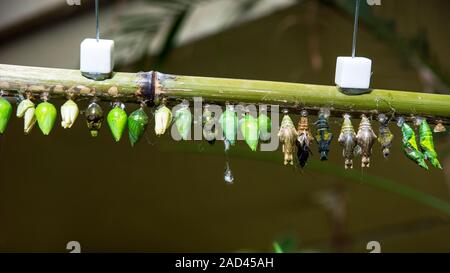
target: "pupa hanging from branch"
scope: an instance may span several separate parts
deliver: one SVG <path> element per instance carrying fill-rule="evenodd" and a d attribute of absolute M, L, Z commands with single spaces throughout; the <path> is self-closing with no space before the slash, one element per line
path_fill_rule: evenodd
<path fill-rule="evenodd" d="M 102 109 L 99 104 L 98 104 L 94 101 L 88 105 L 88 106 L 85 112 L 86 119 L 87 125 L 88 128 L 92 137 L 97 137 L 99 131 L 102 125 L 103 120 L 104 118 L 104 114 Z"/>
<path fill-rule="evenodd" d="M 62 119 L 61 126 L 65 129 L 71 128 L 77 118 L 79 113 L 79 109 L 76 103 L 71 99 L 69 99 L 62 105 L 60 111 Z"/>
<path fill-rule="evenodd" d="M 378 141 L 381 145 L 382 147 L 382 151 L 384 158 L 388 158 L 390 154 L 390 149 L 392 145 L 392 142 L 394 137 L 389 128 L 389 118 L 384 114 L 379 114 L 377 118 L 379 123 L 379 132 Z"/>
<path fill-rule="evenodd" d="M 422 149 L 425 159 L 429 161 L 433 166 L 437 168 L 442 169 L 442 167 L 437 157 L 438 157 L 437 153 L 435 150 L 433 137 L 433 133 L 425 118 L 424 118 L 420 120 L 419 131 L 420 146 Z"/>
<path fill-rule="evenodd" d="M 304 168 L 306 164 L 311 153 L 311 143 L 314 139 L 309 129 L 308 120 L 308 112 L 305 110 L 303 110 L 297 127 L 297 135 L 298 135 L 296 143 L 297 145 L 297 158 L 299 162 L 300 168 Z"/>
<path fill-rule="evenodd" d="M 55 123 L 57 114 L 57 111 L 54 105 L 48 102 L 48 94 L 44 94 L 43 99 L 44 101 L 39 104 L 36 109 L 35 113 L 38 125 L 44 135 L 49 135 Z"/>
<path fill-rule="evenodd" d="M 363 114 L 361 117 L 361 121 L 359 127 L 357 135 L 356 134 L 357 143 L 359 147 L 362 158 L 361 161 L 361 167 L 370 167 L 370 157 L 372 153 L 372 148 L 377 137 L 373 130 L 369 119 Z"/>
<path fill-rule="evenodd" d="M 122 136 L 127 124 L 127 115 L 124 109 L 125 107 L 124 103 L 116 102 L 114 105 L 113 109 L 110 110 L 107 116 L 107 121 L 115 141 L 119 142 Z"/>
<path fill-rule="evenodd" d="M 350 116 L 349 114 L 344 114 L 343 117 L 344 118 L 340 134 L 338 140 L 338 141 L 343 148 L 343 156 L 345 160 L 345 169 L 353 169 L 353 161 L 355 150 L 355 148 L 357 144 L 356 134 L 351 121 Z"/>
<path fill-rule="evenodd" d="M 31 95 L 27 95 L 27 99 L 22 100 L 19 104 L 17 108 L 16 116 L 19 118 L 24 118 L 24 132 L 25 134 L 29 134 L 36 122 L 35 109 L 35 105 L 31 100 Z"/>
<path fill-rule="evenodd" d="M 262 142 L 266 142 L 270 141 L 271 137 L 271 120 L 266 113 L 262 112 L 260 112 L 258 118 L 258 123 L 260 139 Z"/>
<path fill-rule="evenodd" d="M 212 145 L 215 143 L 216 139 L 216 120 L 215 113 L 210 110 L 210 105 L 205 105 L 204 110 L 202 116 L 203 134 L 204 138 L 208 141 L 208 143 Z"/>
<path fill-rule="evenodd" d="M 190 139 L 190 135 L 192 119 L 192 114 L 189 108 L 189 103 L 186 99 L 182 104 L 180 108 L 173 114 L 175 121 L 175 125 L 178 131 L 178 132 L 183 140 L 188 140 Z"/>
<path fill-rule="evenodd" d="M 226 109 L 224 112 L 221 116 L 219 121 L 222 128 L 224 139 L 224 141 L 228 142 L 229 144 L 234 145 L 236 140 L 238 127 L 238 118 L 233 105 L 228 104 L 226 105 Z"/>
<path fill-rule="evenodd" d="M 1 97 L 0 100 L 0 134 L 2 134 L 4 133 L 6 129 L 12 113 L 12 107 L 11 103 L 7 100 L 5 98 Z"/>
<path fill-rule="evenodd" d="M 252 151 L 256 151 L 258 145 L 259 137 L 258 119 L 254 117 L 248 112 L 247 112 L 244 117 L 241 124 L 241 132 L 243 136 L 245 141 Z"/>
<path fill-rule="evenodd" d="M 328 160 L 328 154 L 330 149 L 330 145 L 333 138 L 333 135 L 328 124 L 329 110 L 322 109 L 319 114 L 319 117 L 315 124 L 317 128 L 316 133 L 314 137 L 315 140 L 318 145 L 318 151 L 320 155 L 320 160 L 323 161 Z"/>
<path fill-rule="evenodd" d="M 149 120 L 149 116 L 145 113 L 144 108 L 144 103 L 142 103 L 140 108 L 130 114 L 128 118 L 128 125 L 129 139 L 132 147 L 140 140 L 144 133 L 147 127 Z"/>
<path fill-rule="evenodd" d="M 280 142 L 282 145 L 282 150 L 284 154 L 284 165 L 289 165 L 287 164 L 293 165 L 293 155 L 295 151 L 296 145 L 295 145 L 297 138 L 297 132 L 293 123 L 290 117 L 285 113 L 284 117 L 283 117 L 278 135 Z"/>
<path fill-rule="evenodd" d="M 159 136 L 163 135 L 169 127 L 172 121 L 172 112 L 166 105 L 166 99 L 164 98 L 161 105 L 156 109 L 155 114 L 155 126 L 154 130 L 156 135 Z"/>
<path fill-rule="evenodd" d="M 402 134 L 402 142 L 403 150 L 406 156 L 410 159 L 415 162 L 421 167 L 427 170 L 429 169 L 425 162 L 423 153 L 419 150 L 416 139 L 416 136 L 413 129 L 406 123 L 404 117 L 399 117 L 397 125 L 401 128 Z"/>

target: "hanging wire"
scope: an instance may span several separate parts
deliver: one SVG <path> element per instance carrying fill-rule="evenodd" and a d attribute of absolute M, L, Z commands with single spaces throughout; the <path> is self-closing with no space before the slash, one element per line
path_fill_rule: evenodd
<path fill-rule="evenodd" d="M 352 57 L 355 58 L 356 54 L 357 32 L 358 34 L 358 24 L 359 14 L 360 0 L 356 0 L 355 12 L 354 27 L 353 33 L 352 50 Z"/>
<path fill-rule="evenodd" d="M 95 0 L 95 8 L 96 24 L 96 39 L 98 43 L 100 38 L 99 21 L 99 0 Z"/>

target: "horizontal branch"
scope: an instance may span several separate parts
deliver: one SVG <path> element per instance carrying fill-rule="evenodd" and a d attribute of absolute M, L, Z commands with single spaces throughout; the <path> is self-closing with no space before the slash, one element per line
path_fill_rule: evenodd
<path fill-rule="evenodd" d="M 137 73 L 114 73 L 112 79 L 101 81 L 95 81 L 85 78 L 76 70 L 30 67 L 9 65 L 0 65 L 0 87 L 7 96 L 14 96 L 18 93 L 30 92 L 35 98 L 40 96 L 47 91 L 51 97 L 66 97 L 72 93 L 78 96 L 95 97 L 106 101 L 117 100 L 128 102 L 136 102 L 142 99 L 151 99 L 164 97 L 173 102 L 196 97 L 202 97 L 205 102 L 217 104 L 232 103 L 279 105 L 283 108 L 291 108 L 295 112 L 304 109 L 316 111 L 323 107 L 330 108 L 334 114 L 347 113 L 364 113 L 368 114 L 387 113 L 406 116 L 421 116 L 436 120 L 442 120 L 445 124 L 450 124 L 450 95 L 446 95 L 412 92 L 374 89 L 362 95 L 347 95 L 335 86 L 329 86 L 293 83 L 262 81 L 229 79 L 172 75 L 157 72 Z"/>

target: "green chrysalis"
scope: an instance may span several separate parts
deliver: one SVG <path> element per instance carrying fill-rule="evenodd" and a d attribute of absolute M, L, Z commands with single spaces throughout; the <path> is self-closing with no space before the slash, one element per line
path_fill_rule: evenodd
<path fill-rule="evenodd" d="M 427 159 L 433 166 L 437 168 L 442 169 L 442 167 L 437 157 L 437 154 L 435 150 L 433 138 L 433 134 L 426 120 L 427 119 L 423 119 L 420 124 L 419 130 L 420 146 L 422 149 L 425 159 Z"/>
<path fill-rule="evenodd" d="M 128 125 L 129 139 L 131 143 L 133 147 L 140 139 L 144 133 L 148 124 L 149 120 L 148 116 L 142 108 L 137 109 L 137 110 L 130 114 L 128 118 Z"/>
<path fill-rule="evenodd" d="M 236 112 L 234 110 L 233 106 L 227 104 L 226 109 L 220 118 L 220 121 L 219 121 L 223 131 L 223 135 L 226 141 L 227 140 L 231 145 L 235 145 L 236 138 L 237 136 L 238 124 L 238 120 Z"/>
<path fill-rule="evenodd" d="M 12 113 L 12 106 L 9 102 L 9 101 L 4 98 L 0 98 L 0 134 L 3 134 L 5 131 Z"/>
<path fill-rule="evenodd" d="M 175 122 L 176 127 L 179 133 L 183 140 L 189 140 L 190 138 L 190 134 L 192 118 L 192 115 L 188 106 L 187 105 L 183 105 L 180 109 L 176 110 L 174 114 Z"/>
<path fill-rule="evenodd" d="M 120 141 L 121 138 L 125 128 L 127 124 L 127 115 L 125 111 L 119 106 L 121 105 L 117 105 L 112 109 L 110 110 L 107 117 L 107 121 L 110 128 L 113 136 L 116 142 Z"/>
<path fill-rule="evenodd" d="M 38 105 L 36 109 L 35 114 L 39 128 L 40 128 L 44 135 L 49 135 L 55 123 L 56 118 L 57 114 L 57 111 L 54 105 L 45 101 Z"/>
<path fill-rule="evenodd" d="M 413 129 L 405 122 L 400 121 L 399 123 L 401 127 L 402 135 L 403 135 L 402 140 L 403 149 L 406 156 L 416 163 L 421 167 L 427 170 L 428 170 L 428 167 L 425 162 L 424 157 L 424 156 L 417 146 L 416 137 L 416 136 Z"/>
<path fill-rule="evenodd" d="M 261 141 L 265 142 L 270 140 L 271 136 L 271 121 L 269 117 L 265 114 L 263 113 L 259 115 L 258 120 L 258 124 L 260 137 Z"/>
<path fill-rule="evenodd" d="M 251 114 L 246 114 L 241 125 L 241 131 L 247 144 L 248 144 L 252 151 L 256 151 L 258 144 L 259 134 L 259 130 L 258 119 L 254 118 Z"/>

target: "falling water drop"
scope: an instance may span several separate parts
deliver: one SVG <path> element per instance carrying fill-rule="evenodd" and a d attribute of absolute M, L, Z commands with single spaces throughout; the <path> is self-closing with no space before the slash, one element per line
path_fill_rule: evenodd
<path fill-rule="evenodd" d="M 234 179 L 231 169 L 229 165 L 229 164 L 228 160 L 226 163 L 226 166 L 224 174 L 224 181 L 228 184 L 233 184 Z"/>
<path fill-rule="evenodd" d="M 224 150 L 227 155 L 228 150 L 229 151 L 231 143 L 230 145 L 230 142 L 228 140 L 224 139 Z"/>

